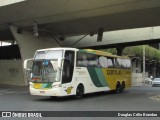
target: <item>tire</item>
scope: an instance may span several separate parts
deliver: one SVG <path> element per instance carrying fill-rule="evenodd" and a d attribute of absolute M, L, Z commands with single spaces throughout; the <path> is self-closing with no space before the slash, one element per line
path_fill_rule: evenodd
<path fill-rule="evenodd" d="M 116 87 L 116 93 L 119 93 L 120 86 L 120 82 L 117 82 Z"/>
<path fill-rule="evenodd" d="M 121 93 L 122 89 L 120 82 L 118 81 L 116 85 L 116 93 Z"/>
<path fill-rule="evenodd" d="M 54 100 L 57 99 L 57 96 L 50 96 L 50 99 Z"/>
<path fill-rule="evenodd" d="M 124 92 L 125 86 L 125 82 L 123 80 L 121 87 L 121 92 Z"/>
<path fill-rule="evenodd" d="M 79 84 L 77 87 L 76 92 L 76 98 L 82 98 L 82 97 L 84 94 L 84 88 L 83 84 Z"/>

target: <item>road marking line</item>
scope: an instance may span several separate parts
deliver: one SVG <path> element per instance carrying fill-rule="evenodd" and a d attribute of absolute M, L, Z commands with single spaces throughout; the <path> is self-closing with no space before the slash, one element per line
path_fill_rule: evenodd
<path fill-rule="evenodd" d="M 160 95 L 158 95 L 150 97 L 150 99 L 160 101 Z"/>
<path fill-rule="evenodd" d="M 147 95 L 152 95 L 157 93 L 145 92 L 129 92 L 125 94 L 134 94 Z"/>

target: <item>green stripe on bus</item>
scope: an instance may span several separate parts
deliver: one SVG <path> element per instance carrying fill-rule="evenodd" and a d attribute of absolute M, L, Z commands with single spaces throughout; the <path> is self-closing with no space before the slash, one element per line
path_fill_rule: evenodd
<path fill-rule="evenodd" d="M 103 73 L 102 68 L 95 68 L 95 70 L 97 74 L 99 80 L 103 87 L 108 86 L 107 82 L 106 81 L 105 77 Z"/>
<path fill-rule="evenodd" d="M 98 78 L 96 71 L 94 67 L 87 67 L 89 73 L 92 81 L 96 87 L 103 87 L 103 86 L 99 80 L 99 76 Z"/>
<path fill-rule="evenodd" d="M 52 83 L 48 83 L 45 88 L 51 88 L 52 87 Z"/>

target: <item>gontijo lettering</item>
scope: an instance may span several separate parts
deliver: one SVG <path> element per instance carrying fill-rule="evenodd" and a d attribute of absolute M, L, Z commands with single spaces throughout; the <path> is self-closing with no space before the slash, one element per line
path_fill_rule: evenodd
<path fill-rule="evenodd" d="M 120 70 L 107 70 L 107 75 L 121 75 L 122 74 Z"/>

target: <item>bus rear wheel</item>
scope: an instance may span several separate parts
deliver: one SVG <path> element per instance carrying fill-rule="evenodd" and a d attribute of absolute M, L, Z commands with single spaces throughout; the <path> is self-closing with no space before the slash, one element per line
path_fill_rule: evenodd
<path fill-rule="evenodd" d="M 121 87 L 121 92 L 124 92 L 125 86 L 125 82 L 123 80 Z"/>
<path fill-rule="evenodd" d="M 83 84 L 79 84 L 77 87 L 76 92 L 76 98 L 81 98 L 84 94 L 84 88 Z"/>
<path fill-rule="evenodd" d="M 116 85 L 116 93 L 121 93 L 122 91 L 122 86 L 119 81 L 118 81 Z"/>

